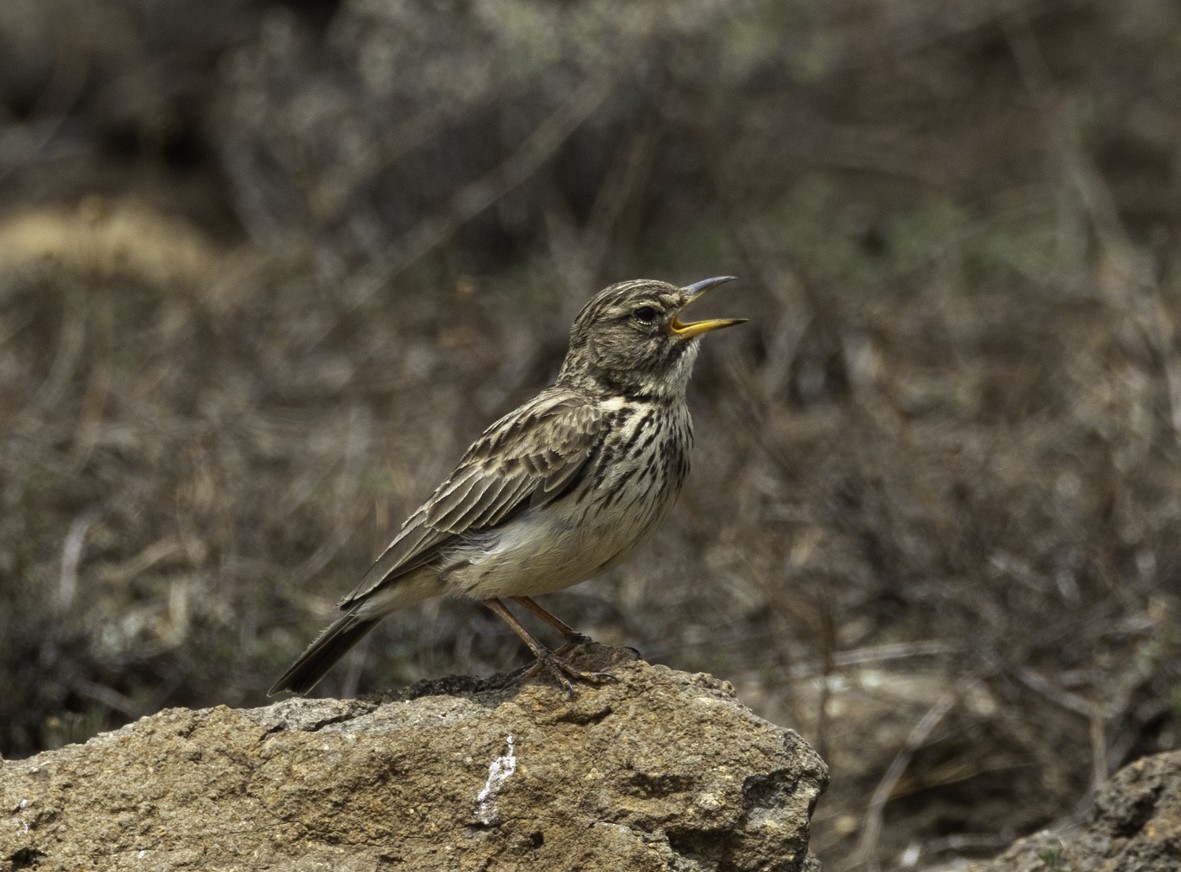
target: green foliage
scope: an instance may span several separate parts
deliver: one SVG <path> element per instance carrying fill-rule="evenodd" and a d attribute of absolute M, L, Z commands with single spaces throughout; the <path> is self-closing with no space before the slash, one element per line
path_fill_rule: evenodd
<path fill-rule="evenodd" d="M 1047 846 L 1040 851 L 1039 857 L 1044 865 L 1047 872 L 1073 872 L 1073 867 L 1065 858 L 1061 846 L 1054 845 L 1052 846 Z"/>

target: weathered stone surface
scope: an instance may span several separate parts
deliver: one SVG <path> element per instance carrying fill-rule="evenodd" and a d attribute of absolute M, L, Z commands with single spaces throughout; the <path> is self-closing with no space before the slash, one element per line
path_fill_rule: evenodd
<path fill-rule="evenodd" d="M 619 680 L 583 689 L 570 700 L 543 677 L 452 678 L 421 684 L 395 696 L 342 701 L 293 699 L 258 709 L 167 710 L 82 744 L 0 765 L 0 869 L 296 869 L 300 870 L 461 869 L 791 870 L 816 868 L 807 848 L 811 811 L 828 778 L 823 761 L 797 734 L 759 719 L 737 701 L 726 683 L 632 660 L 626 652 L 591 645 L 577 660 L 583 668 L 608 670 Z"/>
<path fill-rule="evenodd" d="M 1080 827 L 1060 832 L 1042 832 L 1018 841 L 996 859 L 970 867 L 972 872 L 1177 872 L 1181 867 L 1181 750 L 1139 759 L 1121 770 L 1098 792 L 1088 820 Z"/>

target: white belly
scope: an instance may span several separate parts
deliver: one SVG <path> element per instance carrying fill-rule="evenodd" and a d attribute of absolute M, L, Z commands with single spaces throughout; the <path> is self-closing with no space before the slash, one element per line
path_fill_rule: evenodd
<path fill-rule="evenodd" d="M 449 554 L 442 576 L 446 579 L 449 591 L 479 599 L 508 596 L 532 596 L 556 591 L 595 577 L 623 560 L 651 534 L 663 518 L 672 502 L 671 498 L 656 506 L 645 518 L 630 518 L 628 522 L 611 524 L 590 522 L 552 505 L 540 510 L 528 510 L 495 533 L 473 537 Z"/>

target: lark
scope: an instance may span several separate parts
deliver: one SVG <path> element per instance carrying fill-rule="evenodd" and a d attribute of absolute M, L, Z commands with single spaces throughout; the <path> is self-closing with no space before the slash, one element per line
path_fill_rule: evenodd
<path fill-rule="evenodd" d="M 481 601 L 507 623 L 548 671 L 570 692 L 569 678 L 594 681 L 603 675 L 579 671 L 534 636 L 507 607 L 506 600 L 518 604 L 557 630 L 571 647 L 586 639 L 532 599 L 591 579 L 618 565 L 653 533 L 673 505 L 689 472 L 693 433 L 685 394 L 703 335 L 746 319 L 682 320 L 684 309 L 733 276 L 711 278 L 683 287 L 656 280 L 628 280 L 603 289 L 584 306 L 572 326 L 568 351 L 555 383 L 492 424 L 468 449 L 453 472 L 410 517 L 358 585 L 339 604 L 343 614 L 323 632 L 269 691 L 306 693 L 387 614 L 436 596 L 449 595 Z"/>

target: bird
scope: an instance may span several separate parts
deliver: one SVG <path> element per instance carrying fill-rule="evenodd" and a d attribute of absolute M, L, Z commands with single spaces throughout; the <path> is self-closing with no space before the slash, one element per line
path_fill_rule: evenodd
<path fill-rule="evenodd" d="M 478 600 L 503 619 L 561 686 L 572 693 L 571 679 L 594 682 L 608 676 L 577 670 L 560 653 L 588 640 L 532 599 L 598 576 L 619 564 L 652 534 L 672 506 L 689 472 L 693 433 L 685 392 L 704 334 L 745 322 L 740 318 L 682 321 L 683 310 L 734 277 L 719 275 L 683 287 L 652 279 L 621 281 L 600 291 L 580 310 L 571 329 L 568 350 L 554 384 L 492 424 L 472 443 L 453 471 L 409 518 L 352 592 L 338 602 L 343 614 L 317 637 L 267 694 L 310 692 L 331 667 L 391 612 L 443 594 Z M 567 643 L 559 652 L 544 646 L 505 605 L 508 599 L 559 631 Z"/>

